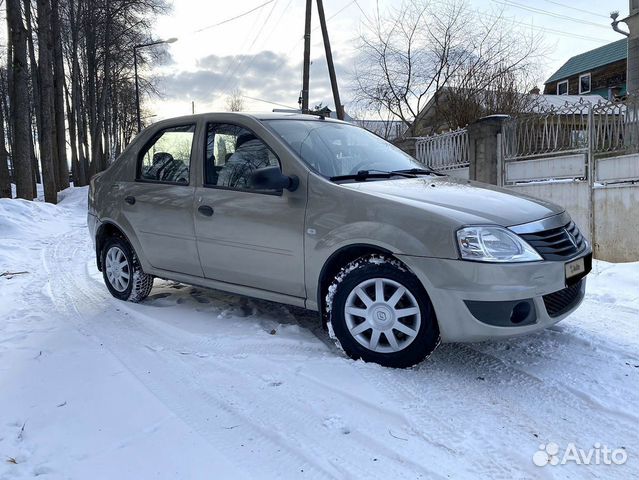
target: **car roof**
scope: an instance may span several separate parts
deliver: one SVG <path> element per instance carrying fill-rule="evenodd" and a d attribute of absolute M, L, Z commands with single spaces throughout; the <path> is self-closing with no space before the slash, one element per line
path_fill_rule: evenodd
<path fill-rule="evenodd" d="M 258 121 L 269 120 L 289 120 L 314 121 L 340 123 L 346 123 L 342 121 L 316 115 L 312 115 L 296 113 L 276 112 L 208 112 L 206 113 L 167 118 L 148 126 L 166 125 L 164 124 L 173 125 L 184 123 L 196 122 L 202 119 L 214 121 L 227 121 L 234 117 L 238 118 L 251 118 Z"/>

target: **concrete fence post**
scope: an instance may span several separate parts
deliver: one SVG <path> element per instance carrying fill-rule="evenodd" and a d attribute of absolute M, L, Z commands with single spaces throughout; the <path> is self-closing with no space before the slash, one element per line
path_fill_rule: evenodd
<path fill-rule="evenodd" d="M 469 145 L 469 179 L 496 185 L 500 184 L 500 173 L 499 146 L 498 135 L 502 133 L 502 128 L 504 121 L 509 117 L 506 115 L 492 115 L 481 119 L 471 124 L 467 127 L 468 131 Z"/>

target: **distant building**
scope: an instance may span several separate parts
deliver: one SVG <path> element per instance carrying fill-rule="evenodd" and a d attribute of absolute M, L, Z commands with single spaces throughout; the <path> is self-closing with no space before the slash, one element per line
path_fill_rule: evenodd
<path fill-rule="evenodd" d="M 545 82 L 544 94 L 557 95 L 599 95 L 607 99 L 613 99 L 625 95 L 627 90 L 626 77 L 627 73 L 628 39 L 622 39 L 606 45 L 572 57 Z"/>

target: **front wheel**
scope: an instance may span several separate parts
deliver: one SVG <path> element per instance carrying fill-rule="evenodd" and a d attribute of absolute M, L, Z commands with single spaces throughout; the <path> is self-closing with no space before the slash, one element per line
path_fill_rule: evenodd
<path fill-rule="evenodd" d="M 129 243 L 122 238 L 114 236 L 106 240 L 102 253 L 101 261 L 103 277 L 106 285 L 111 294 L 118 299 L 138 303 L 148 296 L 152 289 L 154 277 L 143 272 L 138 259 Z"/>
<path fill-rule="evenodd" d="M 358 259 L 344 267 L 329 289 L 327 305 L 330 310 L 330 330 L 345 352 L 352 358 L 380 364 L 388 367 L 403 368 L 413 366 L 428 357 L 439 343 L 439 330 L 432 305 L 426 292 L 418 279 L 396 260 L 377 256 L 371 256 Z"/>

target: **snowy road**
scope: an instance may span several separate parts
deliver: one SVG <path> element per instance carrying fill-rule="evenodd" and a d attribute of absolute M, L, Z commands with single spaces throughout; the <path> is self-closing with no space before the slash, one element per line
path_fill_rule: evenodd
<path fill-rule="evenodd" d="M 327 339 L 314 314 L 275 304 L 159 280 L 148 300 L 138 305 L 119 302 L 108 294 L 96 266 L 85 223 L 86 189 L 70 189 L 59 206 L 0 199 L 0 272 L 28 272 L 0 277 L 0 478 L 102 479 L 347 478 L 393 479 L 432 478 L 586 478 L 625 479 L 639 476 L 639 263 L 614 265 L 596 261 L 584 305 L 568 319 L 549 330 L 527 337 L 492 343 L 441 346 L 427 362 L 411 370 L 392 370 L 346 359 Z M 535 466 L 532 460 L 541 443 L 588 450 L 598 445 L 624 450 L 628 461 L 622 465 L 577 465 Z"/>

